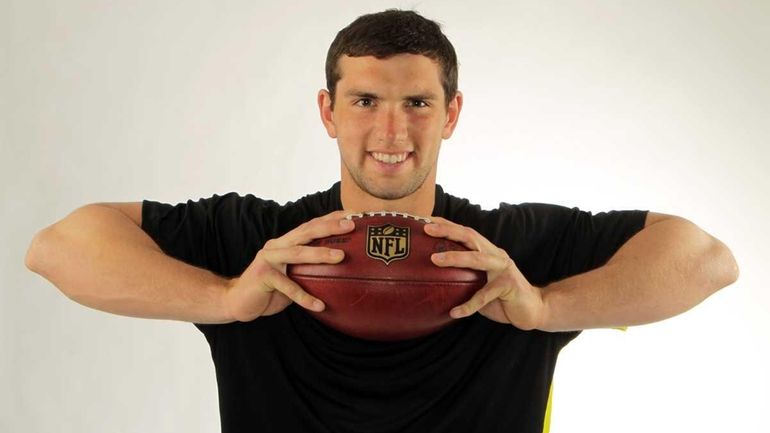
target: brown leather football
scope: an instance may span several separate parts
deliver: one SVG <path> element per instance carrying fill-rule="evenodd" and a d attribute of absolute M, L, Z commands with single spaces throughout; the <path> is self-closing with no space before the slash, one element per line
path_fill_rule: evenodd
<path fill-rule="evenodd" d="M 435 332 L 454 320 L 449 315 L 450 309 L 465 302 L 478 290 L 486 284 L 486 273 L 470 269 L 437 267 L 430 259 L 432 253 L 455 250 L 468 250 L 463 245 L 447 239 L 430 237 L 422 230 L 428 219 L 395 212 L 371 212 L 347 216 L 355 222 L 355 229 L 350 232 L 313 241 L 310 245 L 339 249 L 345 251 L 345 257 L 339 264 L 304 264 L 287 266 L 287 275 L 309 293 L 323 301 L 327 305 L 323 312 L 307 311 L 326 325 L 346 334 L 368 340 L 391 341 L 415 338 Z"/>

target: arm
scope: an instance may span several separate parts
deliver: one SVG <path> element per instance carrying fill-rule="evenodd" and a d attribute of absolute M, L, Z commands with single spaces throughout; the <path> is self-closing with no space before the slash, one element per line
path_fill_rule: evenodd
<path fill-rule="evenodd" d="M 467 302 L 454 308 L 450 313 L 453 318 L 462 318 L 477 312 L 495 321 L 512 324 L 522 329 L 538 329 L 551 332 L 594 328 L 619 327 L 648 323 L 668 318 L 688 310 L 721 288 L 733 283 L 738 278 L 738 267 L 729 249 L 722 243 L 683 218 L 649 212 L 644 228 L 626 242 L 604 266 L 570 277 L 541 288 L 531 285 L 504 251 L 496 247 L 472 229 L 433 216 L 434 223 L 426 225 L 426 232 L 432 236 L 445 237 L 462 243 L 474 251 L 434 254 L 432 258 L 436 265 L 462 267 L 488 271 L 488 283 Z"/>
<path fill-rule="evenodd" d="M 40 231 L 34 238 L 26 254 L 25 263 L 28 268 L 46 278 L 71 299 L 85 306 L 116 314 L 136 317 L 180 320 L 201 323 L 224 323 L 233 321 L 227 313 L 222 299 L 228 280 L 213 273 L 187 264 L 164 254 L 154 241 L 141 228 L 141 203 L 116 203 L 112 204 L 94 204 L 81 207 L 57 223 Z"/>
<path fill-rule="evenodd" d="M 335 212 L 308 222 L 278 238 L 268 241 L 241 276 L 228 279 L 168 256 L 158 246 L 141 228 L 142 203 L 90 204 L 78 209 L 61 221 L 39 232 L 34 238 L 25 258 L 26 266 L 50 281 L 72 300 L 89 307 L 116 314 L 136 317 L 178 320 L 204 324 L 211 324 L 253 320 L 259 316 L 276 314 L 294 301 L 306 309 L 323 310 L 324 304 L 285 276 L 286 263 L 337 263 L 345 257 L 341 250 L 303 246 L 315 239 L 352 230 L 355 224 L 343 219 L 345 212 Z"/>
<path fill-rule="evenodd" d="M 718 290 L 736 281 L 739 271 L 733 255 L 723 243 L 683 218 L 649 212 L 644 228 L 625 243 L 605 265 L 591 271 L 555 282 L 543 288 L 544 315 L 542 329 L 551 331 L 637 325 L 662 320 L 687 311 Z"/>

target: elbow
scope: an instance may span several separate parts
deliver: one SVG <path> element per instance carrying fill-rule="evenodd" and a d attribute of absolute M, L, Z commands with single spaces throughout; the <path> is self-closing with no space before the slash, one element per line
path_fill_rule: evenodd
<path fill-rule="evenodd" d="M 734 283 L 738 280 L 740 272 L 737 261 L 728 247 L 720 241 L 715 239 L 716 244 L 712 251 L 706 265 L 711 271 L 707 273 L 711 275 L 711 284 L 714 292 L 719 290 Z"/>
<path fill-rule="evenodd" d="M 684 221 L 684 225 L 689 228 L 688 242 L 691 247 L 690 252 L 695 267 L 691 268 L 693 280 L 698 285 L 703 288 L 706 297 L 736 282 L 739 277 L 739 266 L 731 250 L 721 241 L 687 220 L 679 219 Z"/>
<path fill-rule="evenodd" d="M 43 237 L 46 230 L 45 229 L 38 232 L 33 238 L 26 252 L 24 260 L 26 268 L 35 273 L 40 273 L 42 251 L 44 242 Z"/>
<path fill-rule="evenodd" d="M 82 209 L 89 207 L 85 206 L 74 211 L 67 217 L 38 231 L 31 241 L 25 255 L 24 262 L 26 267 L 31 271 L 44 276 L 43 272 L 57 261 L 60 255 L 62 247 L 60 242 L 62 238 L 62 224 L 72 226 L 68 222 L 72 217 Z M 78 226 L 73 229 L 79 231 Z"/>
<path fill-rule="evenodd" d="M 739 279 L 740 272 L 738 264 L 731 251 L 725 245 L 726 255 L 726 265 L 727 269 L 726 274 L 726 281 L 725 286 L 735 283 Z"/>
<path fill-rule="evenodd" d="M 33 238 L 26 252 L 24 260 L 25 266 L 31 271 L 41 276 L 53 284 L 59 291 L 70 299 L 77 302 L 72 293 L 66 290 L 63 285 L 65 278 L 61 271 L 68 267 L 61 264 L 62 258 L 61 252 L 62 248 L 58 241 L 58 234 L 55 224 L 39 231 Z"/>

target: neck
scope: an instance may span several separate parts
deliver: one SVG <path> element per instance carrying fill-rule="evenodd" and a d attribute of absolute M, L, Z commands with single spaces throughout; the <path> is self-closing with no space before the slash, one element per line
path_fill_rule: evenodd
<path fill-rule="evenodd" d="M 380 211 L 391 211 L 408 213 L 413 215 L 430 217 L 434 208 L 435 196 L 435 175 L 430 175 L 425 181 L 415 192 L 403 198 L 392 200 L 388 200 L 375 197 L 360 189 L 356 183 L 351 179 L 344 176 L 341 180 L 341 187 L 340 192 L 343 209 L 357 212 Z"/>

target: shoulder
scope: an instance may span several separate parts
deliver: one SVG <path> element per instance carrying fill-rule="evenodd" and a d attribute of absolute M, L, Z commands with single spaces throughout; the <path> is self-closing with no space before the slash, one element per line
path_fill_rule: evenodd
<path fill-rule="evenodd" d="M 444 192 L 443 207 L 446 215 L 440 215 L 457 223 L 488 230 L 492 229 L 499 230 L 503 228 L 514 228 L 518 231 L 533 234 L 545 231 L 552 233 L 580 222 L 587 222 L 596 224 L 612 220 L 617 221 L 631 219 L 637 220 L 641 218 L 643 227 L 647 211 L 635 210 L 613 210 L 598 212 L 594 212 L 573 206 L 541 202 L 530 202 L 516 203 L 500 202 L 497 207 L 490 209 L 485 209 L 467 199 L 457 197 Z"/>
<path fill-rule="evenodd" d="M 637 210 L 613 210 L 595 213 L 578 207 L 539 202 L 527 202 L 515 204 L 500 202 L 496 208 L 487 210 L 467 200 L 444 193 L 442 209 L 447 213 L 444 217 L 457 223 L 473 228 L 492 242 L 507 249 L 517 245 L 519 249 L 523 245 L 544 245 L 549 248 L 558 242 L 577 237 L 590 237 L 602 235 L 616 235 L 621 231 L 624 238 L 644 227 L 647 211 Z"/>
<path fill-rule="evenodd" d="M 209 228 L 238 227 L 252 227 L 263 236 L 270 237 L 278 235 L 308 220 L 328 213 L 340 208 L 338 184 L 327 190 L 308 194 L 296 200 L 280 204 L 275 199 L 259 197 L 253 194 L 242 195 L 237 192 L 230 192 L 173 204 L 150 200 L 143 200 L 142 207 L 143 226 L 161 225 L 168 227 L 183 224 L 201 225 Z"/>
<path fill-rule="evenodd" d="M 475 229 L 488 237 L 498 234 L 502 230 L 509 232 L 514 228 L 520 231 L 530 231 L 544 225 L 564 224 L 581 209 L 546 203 L 529 202 L 514 204 L 501 201 L 496 208 L 485 209 L 467 199 L 457 197 L 442 191 L 443 195 L 441 210 L 443 214 L 439 215 L 455 222 Z"/>

